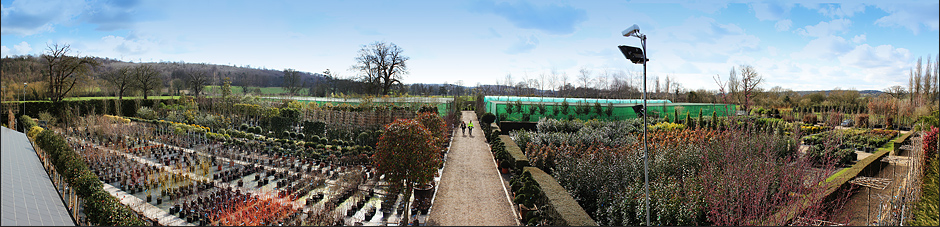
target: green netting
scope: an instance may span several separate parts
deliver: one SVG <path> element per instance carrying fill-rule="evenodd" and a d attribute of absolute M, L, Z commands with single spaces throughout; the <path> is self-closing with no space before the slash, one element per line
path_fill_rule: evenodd
<path fill-rule="evenodd" d="M 519 97 L 496 96 L 491 97 L 484 97 L 486 104 L 485 108 L 487 112 L 496 114 L 499 121 L 536 121 L 543 117 L 558 119 L 575 119 L 588 120 L 592 119 L 607 120 L 620 120 L 636 118 L 637 114 L 631 107 L 642 104 L 642 99 L 599 99 L 561 98 Z M 672 103 L 668 100 L 647 100 L 649 117 L 661 118 L 668 115 L 670 121 L 674 122 L 676 118 L 675 109 L 679 109 L 678 118 L 683 119 L 690 114 L 692 118 L 697 118 L 701 110 L 703 117 L 710 117 L 714 111 L 719 116 L 726 116 L 734 112 L 736 106 L 728 104 L 692 103 Z M 511 114 L 506 107 L 510 105 L 517 106 L 517 102 L 522 104 L 522 110 L 515 106 Z M 563 111 L 562 102 L 568 101 L 568 108 Z M 538 106 L 545 106 L 544 115 Z M 600 111 L 598 111 L 595 103 L 600 104 Z M 530 108 L 534 106 L 538 107 L 534 111 Z M 523 119 L 524 115 L 528 115 L 529 119 Z M 579 109 L 579 105 L 587 106 Z"/>

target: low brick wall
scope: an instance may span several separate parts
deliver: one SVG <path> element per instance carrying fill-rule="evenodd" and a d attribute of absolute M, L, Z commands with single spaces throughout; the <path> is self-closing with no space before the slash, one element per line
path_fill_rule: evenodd
<path fill-rule="evenodd" d="M 529 171 L 533 178 L 538 184 L 541 189 L 541 200 L 551 208 L 542 211 L 549 216 L 554 221 L 549 225 L 558 226 L 597 226 L 597 224 L 556 180 L 550 175 L 535 167 L 524 167 L 524 171 Z"/>

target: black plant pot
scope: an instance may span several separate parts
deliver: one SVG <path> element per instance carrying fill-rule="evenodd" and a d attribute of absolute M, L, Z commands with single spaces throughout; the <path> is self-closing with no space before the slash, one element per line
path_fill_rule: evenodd
<path fill-rule="evenodd" d="M 148 203 L 152 201 L 152 196 L 151 195 L 147 195 L 146 200 Z"/>
<path fill-rule="evenodd" d="M 163 197 L 158 197 L 157 200 L 156 204 L 162 204 L 163 199 L 161 198 Z"/>

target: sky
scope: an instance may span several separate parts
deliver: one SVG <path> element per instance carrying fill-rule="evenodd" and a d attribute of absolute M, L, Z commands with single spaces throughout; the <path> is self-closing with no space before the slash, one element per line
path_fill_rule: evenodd
<path fill-rule="evenodd" d="M 686 89 L 718 90 L 714 77 L 726 78 L 731 69 L 750 64 L 764 79 L 763 88 L 779 87 L 795 90 L 822 90 L 835 89 L 881 90 L 894 85 L 906 86 L 910 71 L 919 58 L 938 58 L 940 3 L 935 0 L 847 1 L 841 4 L 831 1 L 745 1 L 700 0 L 682 1 L 594 1 L 507 1 L 485 0 L 455 1 L 323 1 L 177 0 L 142 1 L 134 0 L 2 0 L 2 56 L 43 54 L 51 44 L 70 44 L 74 54 L 137 62 L 184 61 L 282 70 L 288 68 L 310 72 L 322 72 L 327 69 L 341 77 L 352 77 L 358 74 L 350 69 L 360 48 L 376 41 L 395 43 L 409 59 L 403 83 L 420 83 L 505 84 L 508 74 L 516 84 L 520 80 L 566 75 L 570 84 L 578 86 L 577 78 L 583 68 L 593 75 L 623 75 L 627 78 L 640 78 L 644 68 L 625 59 L 618 49 L 618 45 L 640 46 L 639 38 L 622 36 L 621 32 L 635 23 L 647 37 L 648 79 L 670 77 Z"/>

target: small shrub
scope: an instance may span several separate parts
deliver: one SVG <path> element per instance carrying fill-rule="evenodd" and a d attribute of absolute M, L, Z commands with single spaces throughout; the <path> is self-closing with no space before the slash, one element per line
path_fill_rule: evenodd
<path fill-rule="evenodd" d="M 855 116 L 855 127 L 861 128 L 865 128 L 868 127 L 869 115 L 867 114 L 859 114 Z"/>
<path fill-rule="evenodd" d="M 35 140 L 35 137 L 44 130 L 42 127 L 36 126 L 32 126 L 29 131 L 28 130 L 27 136 Z"/>
<path fill-rule="evenodd" d="M 492 113 L 486 113 L 482 115 L 481 121 L 482 122 L 486 124 L 490 124 L 496 121 L 496 116 Z"/>
<path fill-rule="evenodd" d="M 159 118 L 158 117 L 158 113 L 150 108 L 148 107 L 142 107 L 138 109 L 137 113 L 137 117 L 139 118 L 151 120 Z"/>
<path fill-rule="evenodd" d="M 803 123 L 806 124 L 816 124 L 818 121 L 818 119 L 816 115 L 812 113 L 808 113 L 810 114 L 803 115 Z"/>

